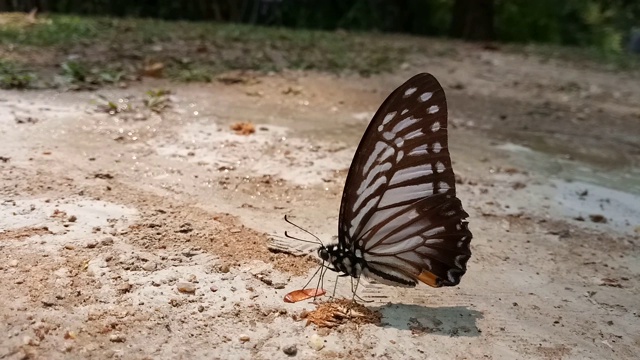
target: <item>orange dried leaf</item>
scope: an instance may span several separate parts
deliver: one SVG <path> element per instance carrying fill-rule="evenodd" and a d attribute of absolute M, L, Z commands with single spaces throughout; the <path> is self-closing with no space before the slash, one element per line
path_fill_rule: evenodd
<path fill-rule="evenodd" d="M 311 298 L 324 295 L 327 292 L 323 289 L 303 289 L 299 290 L 296 290 L 289 293 L 284 297 L 284 301 L 289 303 L 293 303 L 305 300 Z"/>
<path fill-rule="evenodd" d="M 249 135 L 255 133 L 255 125 L 249 122 L 238 122 L 233 124 L 229 127 L 239 135 Z"/>

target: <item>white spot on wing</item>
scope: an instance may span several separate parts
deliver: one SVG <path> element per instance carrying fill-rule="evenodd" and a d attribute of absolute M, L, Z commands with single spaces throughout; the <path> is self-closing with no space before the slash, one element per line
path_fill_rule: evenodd
<path fill-rule="evenodd" d="M 389 123 L 395 116 L 398 113 L 395 111 L 388 113 L 383 120 L 382 124 L 385 125 Z"/>
<path fill-rule="evenodd" d="M 385 192 L 380 202 L 379 207 L 385 207 L 391 205 L 395 205 L 403 202 L 410 201 L 414 201 L 433 194 L 433 188 L 431 182 L 426 184 L 422 184 L 389 189 Z"/>
<path fill-rule="evenodd" d="M 433 114 L 438 112 L 439 111 L 439 107 L 436 105 L 432 105 L 434 106 L 430 106 L 427 110 L 428 115 L 429 114 Z"/>
<path fill-rule="evenodd" d="M 436 238 L 432 239 L 427 239 L 424 244 L 427 245 L 437 245 L 443 243 L 444 243 L 444 239 Z"/>
<path fill-rule="evenodd" d="M 363 173 L 363 174 L 367 174 L 375 161 L 382 152 L 386 147 L 386 144 L 383 142 L 377 142 L 375 146 L 374 151 L 370 154 L 368 159 L 364 166 Z"/>
<path fill-rule="evenodd" d="M 413 148 L 409 154 L 411 156 L 417 156 L 428 155 L 428 153 L 427 149 L 428 145 L 426 144 Z"/>
<path fill-rule="evenodd" d="M 426 92 L 422 94 L 418 98 L 420 102 L 424 102 L 428 100 L 432 97 L 433 93 L 431 92 Z"/>
<path fill-rule="evenodd" d="M 437 173 L 441 173 L 444 172 L 445 168 L 445 166 L 442 162 L 438 161 L 436 164 L 436 171 Z"/>
<path fill-rule="evenodd" d="M 426 176 L 433 174 L 432 168 L 430 164 L 426 164 L 407 168 L 403 168 L 397 171 L 396 172 L 390 182 L 390 185 L 400 184 L 404 182 L 414 180 Z"/>
<path fill-rule="evenodd" d="M 400 137 L 399 137 L 395 139 L 394 142 L 397 147 L 402 147 L 404 143 L 404 139 Z"/>
<path fill-rule="evenodd" d="M 442 147 L 440 143 L 439 142 L 435 142 L 432 147 L 433 152 L 435 153 L 439 153 L 441 151 Z"/>
<path fill-rule="evenodd" d="M 400 242 L 391 244 L 387 244 L 381 243 L 376 246 L 371 248 L 369 251 L 371 254 L 380 255 L 391 255 L 408 251 L 419 246 L 423 243 L 423 239 L 419 236 L 415 236 Z"/>
<path fill-rule="evenodd" d="M 356 216 L 352 219 L 351 224 L 351 229 L 356 229 L 358 225 L 359 225 L 363 218 L 376 204 L 380 197 L 379 196 L 373 198 L 369 200 L 362 210 L 360 210 Z"/>
<path fill-rule="evenodd" d="M 383 125 L 379 125 L 377 129 L 378 129 L 378 132 L 382 132 L 384 128 Z"/>
<path fill-rule="evenodd" d="M 386 131 L 388 132 L 383 133 L 383 138 L 386 140 L 390 140 L 394 138 L 395 137 L 395 133 L 391 132 L 390 132 Z"/>
<path fill-rule="evenodd" d="M 439 186 L 441 193 L 443 190 L 445 191 L 450 189 L 449 184 L 443 181 L 440 181 L 438 185 Z"/>
<path fill-rule="evenodd" d="M 464 269 L 465 266 L 461 263 L 466 260 L 467 256 L 468 255 L 463 254 L 461 255 L 456 256 L 454 262 L 457 267 L 461 269 Z"/>
<path fill-rule="evenodd" d="M 433 123 L 431 127 L 432 132 L 437 132 L 440 128 L 440 123 L 441 122 L 437 121 Z"/>
<path fill-rule="evenodd" d="M 407 97 L 411 95 L 417 91 L 417 88 L 415 87 L 411 88 L 410 88 L 405 91 L 404 96 L 405 97 Z"/>
<path fill-rule="evenodd" d="M 404 109 L 401 113 L 401 115 L 405 115 L 409 110 L 408 109 Z"/>
<path fill-rule="evenodd" d="M 420 119 L 415 118 L 411 116 L 401 121 L 390 131 L 394 133 L 394 135 L 412 125 L 418 122 Z"/>
<path fill-rule="evenodd" d="M 362 194 L 365 189 L 370 185 L 374 178 L 378 176 L 381 172 L 384 172 L 390 170 L 392 166 L 390 162 L 386 162 L 384 163 L 379 165 L 375 167 L 370 171 L 365 180 L 361 184 L 357 191 L 358 195 Z"/>
<path fill-rule="evenodd" d="M 403 137 L 405 141 L 408 140 L 419 137 L 425 134 L 419 129 L 411 132 Z"/>
<path fill-rule="evenodd" d="M 366 188 L 365 189 L 361 195 L 360 193 L 354 204 L 353 211 L 356 212 L 360 207 L 363 202 L 380 187 L 385 184 L 386 184 L 387 180 L 386 176 L 381 176 L 383 177 L 378 178 L 372 185 Z"/>
<path fill-rule="evenodd" d="M 400 161 L 403 157 L 404 155 L 404 151 L 400 150 L 397 155 L 396 159 L 396 163 Z"/>

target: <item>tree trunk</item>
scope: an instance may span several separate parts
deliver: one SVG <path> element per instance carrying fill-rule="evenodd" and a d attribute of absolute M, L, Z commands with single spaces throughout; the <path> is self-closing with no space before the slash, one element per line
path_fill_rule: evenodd
<path fill-rule="evenodd" d="M 451 36 L 468 40 L 477 40 L 482 41 L 494 39 L 494 29 L 493 25 L 494 11 L 494 0 L 456 0 L 453 7 L 452 16 L 452 20 L 450 32 Z"/>

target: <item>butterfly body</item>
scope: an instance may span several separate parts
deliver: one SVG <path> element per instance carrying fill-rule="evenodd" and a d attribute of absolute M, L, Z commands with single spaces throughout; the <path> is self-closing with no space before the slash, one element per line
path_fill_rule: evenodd
<path fill-rule="evenodd" d="M 469 246 L 472 236 L 464 219 L 468 217 L 455 193 L 455 180 L 448 149 L 447 126 L 447 105 L 443 89 L 432 75 L 424 73 L 413 77 L 395 90 L 383 103 L 368 126 L 356 152 L 348 174 L 341 203 L 338 234 L 338 243 L 318 248 L 318 254 L 329 269 L 354 278 L 365 276 L 387 285 L 406 287 L 415 287 L 419 281 L 434 287 L 458 285 L 466 270 L 466 264 L 471 254 Z"/>

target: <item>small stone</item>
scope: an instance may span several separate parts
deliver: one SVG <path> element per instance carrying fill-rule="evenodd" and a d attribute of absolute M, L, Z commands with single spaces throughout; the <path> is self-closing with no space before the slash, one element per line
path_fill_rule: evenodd
<path fill-rule="evenodd" d="M 590 220 L 595 223 L 608 223 L 607 218 L 600 214 L 592 214 L 590 215 L 589 216 Z"/>
<path fill-rule="evenodd" d="M 23 339 L 23 344 L 26 345 L 37 346 L 39 345 L 39 341 L 29 336 L 24 336 Z"/>
<path fill-rule="evenodd" d="M 210 286 L 210 291 L 215 292 L 219 291 L 218 290 L 218 286 L 217 288 L 215 285 L 211 285 L 213 286 Z"/>
<path fill-rule="evenodd" d="M 18 264 L 18 260 L 14 260 L 16 259 L 12 260 L 11 260 L 8 265 L 10 266 L 8 267 L 16 267 Z"/>
<path fill-rule="evenodd" d="M 324 341 L 321 337 L 316 334 L 315 334 L 310 337 L 308 344 L 313 350 L 320 351 L 325 345 L 324 346 Z"/>
<path fill-rule="evenodd" d="M 72 215 L 68 217 L 67 221 L 70 222 L 75 222 L 77 219 L 78 218 L 74 215 Z"/>
<path fill-rule="evenodd" d="M 52 297 L 46 297 L 42 299 L 41 302 L 45 307 L 50 307 L 55 305 L 56 304 L 56 300 Z"/>
<path fill-rule="evenodd" d="M 228 273 L 230 270 L 230 268 L 228 264 L 222 264 L 221 266 L 220 264 L 219 271 L 222 273 Z"/>
<path fill-rule="evenodd" d="M 246 342 L 250 341 L 250 337 L 248 335 L 242 334 L 239 338 L 240 341 L 242 342 Z"/>
<path fill-rule="evenodd" d="M 156 270 L 157 266 L 155 262 L 151 261 L 148 261 L 142 265 L 142 268 L 146 271 L 151 271 L 149 272 Z"/>
<path fill-rule="evenodd" d="M 125 283 L 120 285 L 117 287 L 118 292 L 122 294 L 128 293 L 132 289 L 132 285 L 129 283 Z"/>
<path fill-rule="evenodd" d="M 203 305 L 199 305 L 198 308 L 198 312 L 202 312 L 204 311 L 204 307 Z"/>
<path fill-rule="evenodd" d="M 98 244 L 98 242 L 96 241 L 92 241 L 88 242 L 85 246 L 87 248 L 91 249 L 95 248 Z"/>
<path fill-rule="evenodd" d="M 289 356 L 295 356 L 297 353 L 297 348 L 295 344 L 291 344 L 293 345 L 286 346 L 282 349 L 284 353 L 285 354 Z"/>
<path fill-rule="evenodd" d="M 111 342 L 124 343 L 126 339 L 124 335 L 120 334 L 113 334 L 115 335 L 111 335 L 109 339 Z"/>
<path fill-rule="evenodd" d="M 65 243 L 64 248 L 68 250 L 72 250 L 76 249 L 76 246 L 72 244 L 66 244 Z"/>
<path fill-rule="evenodd" d="M 109 246 L 114 244 L 114 241 L 112 237 L 106 237 L 100 241 L 103 246 Z"/>
<path fill-rule="evenodd" d="M 179 292 L 183 293 L 194 294 L 196 290 L 196 286 L 194 284 L 185 282 L 181 282 L 177 283 L 177 288 Z"/>

